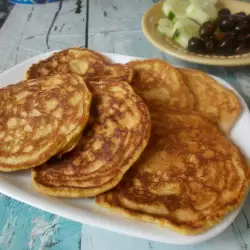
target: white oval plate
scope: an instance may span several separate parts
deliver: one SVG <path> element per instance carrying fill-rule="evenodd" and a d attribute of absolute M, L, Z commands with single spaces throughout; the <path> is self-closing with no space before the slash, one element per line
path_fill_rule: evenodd
<path fill-rule="evenodd" d="M 171 244 L 183 244 L 183 245 L 199 243 L 214 237 L 226 229 L 234 220 L 240 211 L 240 207 L 232 213 L 225 217 L 223 221 L 205 233 L 195 236 L 186 236 L 178 234 L 170 230 L 151 224 L 127 219 L 122 216 L 100 207 L 94 203 L 94 199 L 77 199 L 55 198 L 39 194 L 33 187 L 31 181 L 30 171 L 24 171 L 12 173 L 0 173 L 0 192 L 15 199 L 41 209 L 78 222 L 95 226 L 120 233 L 152 240 L 159 241 Z M 241 96 L 234 90 L 241 101 L 243 108 L 242 114 L 232 131 L 231 138 L 242 150 L 250 160 L 250 138 L 248 138 L 250 125 L 250 114 L 246 104 Z M 51 53 L 47 53 L 32 58 L 19 64 L 12 68 L 6 71 L 0 75 L 0 87 L 23 80 L 26 70 L 34 63 L 51 55 Z M 104 54 L 116 63 L 126 63 L 131 60 L 139 58 L 114 54 Z M 214 77 L 220 84 L 232 89 L 228 83 L 221 79 Z"/>

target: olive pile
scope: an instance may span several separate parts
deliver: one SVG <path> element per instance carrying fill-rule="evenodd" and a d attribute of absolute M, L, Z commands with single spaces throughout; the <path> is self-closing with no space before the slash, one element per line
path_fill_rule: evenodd
<path fill-rule="evenodd" d="M 199 33 L 200 38 L 198 37 L 194 37 L 190 38 L 188 45 L 188 50 L 192 52 L 211 55 L 211 54 L 228 56 L 226 55 L 237 55 L 246 53 L 250 52 L 250 14 L 248 15 L 244 12 L 240 12 L 235 14 L 231 14 L 230 9 L 225 8 L 218 11 L 218 18 L 213 22 L 209 21 L 200 26 Z"/>

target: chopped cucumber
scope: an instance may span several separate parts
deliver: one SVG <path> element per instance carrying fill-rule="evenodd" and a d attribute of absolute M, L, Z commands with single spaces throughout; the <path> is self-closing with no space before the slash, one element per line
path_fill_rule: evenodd
<path fill-rule="evenodd" d="M 213 5 L 209 6 L 206 10 L 206 11 L 208 14 L 210 18 L 211 21 L 212 19 L 212 21 L 216 19 L 218 16 L 218 12 L 215 6 Z"/>
<path fill-rule="evenodd" d="M 159 32 L 167 36 L 168 37 L 172 37 L 173 33 L 173 25 L 172 21 L 168 20 L 170 19 L 165 18 L 161 18 L 158 22 L 157 24 L 157 28 Z"/>
<path fill-rule="evenodd" d="M 167 16 L 167 18 L 171 21 L 173 21 L 175 19 L 176 15 L 171 11 L 170 11 Z"/>
<path fill-rule="evenodd" d="M 174 32 L 178 29 L 182 28 L 186 28 L 191 29 L 189 30 L 194 32 L 192 33 L 197 33 L 199 29 L 200 26 L 195 22 L 192 20 L 188 18 L 185 18 L 177 20 L 173 27 L 173 32 Z"/>
<path fill-rule="evenodd" d="M 186 16 L 186 9 L 188 6 L 189 2 L 186 0 L 165 0 L 162 8 L 164 13 L 167 17 L 169 20 L 174 21 L 179 18 L 182 18 Z"/>
<path fill-rule="evenodd" d="M 202 24 L 207 21 L 209 21 L 210 18 L 207 12 L 203 9 L 194 5 L 195 4 L 190 4 L 186 10 L 186 13 L 188 17 L 196 21 L 200 24 Z"/>
<path fill-rule="evenodd" d="M 188 46 L 188 42 L 191 37 L 185 34 L 176 33 L 178 34 L 176 36 L 175 34 L 173 40 L 182 47 L 186 49 Z"/>
<path fill-rule="evenodd" d="M 184 48 L 187 48 L 188 46 L 188 42 L 191 37 L 198 36 L 198 31 L 200 26 L 198 24 L 191 20 L 186 18 L 187 19 L 182 19 L 177 21 L 174 26 L 173 31 L 174 32 L 173 36 L 173 40 L 178 43 L 178 44 Z"/>
<path fill-rule="evenodd" d="M 162 18 L 158 21 L 157 26 L 158 31 L 168 37 L 172 37 L 174 41 L 184 48 L 187 48 L 189 40 L 192 37 L 199 36 L 198 33 L 200 26 L 207 21 L 212 21 L 216 19 L 218 15 L 215 5 L 216 5 L 218 0 L 165 0 L 162 7 L 163 11 L 167 18 Z"/>
<path fill-rule="evenodd" d="M 216 5 L 217 1 L 218 0 L 190 0 L 190 3 L 196 5 L 194 6 L 198 6 L 202 8 L 206 8 L 205 7 L 213 5 L 213 6 Z"/>
<path fill-rule="evenodd" d="M 194 20 L 200 24 L 202 25 L 203 23 L 207 21 L 214 20 L 217 18 L 217 11 L 214 5 L 210 5 L 203 7 L 203 8 L 194 4 L 190 4 L 186 10 L 186 13 L 188 17 Z"/>

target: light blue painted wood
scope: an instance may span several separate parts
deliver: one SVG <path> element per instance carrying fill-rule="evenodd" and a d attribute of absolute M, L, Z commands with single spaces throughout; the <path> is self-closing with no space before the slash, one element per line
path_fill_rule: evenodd
<path fill-rule="evenodd" d="M 159 51 L 154 48 L 148 41 L 146 41 L 141 31 L 132 31 L 134 32 L 126 31 L 122 31 L 120 32 L 111 32 L 108 34 L 104 32 L 100 33 L 90 34 L 89 39 L 89 48 L 96 50 L 103 51 L 111 53 L 115 53 L 134 56 L 141 57 L 155 57 L 163 59 L 163 54 Z"/>
<path fill-rule="evenodd" d="M 145 38 L 141 29 L 141 18 L 143 14 L 152 4 L 152 0 L 128 0 L 124 1 L 114 0 L 94 0 L 90 1 L 89 18 L 89 48 L 105 52 L 115 53 L 141 57 L 152 57 L 163 58 L 163 54 L 157 49 L 152 46 Z"/>
<path fill-rule="evenodd" d="M 2 195 L 0 197 L 0 250 L 25 250 L 29 249 L 46 250 L 79 250 L 81 243 L 81 225 L 82 224 L 67 220 L 58 216 L 45 212 L 22 203 Z"/>
<path fill-rule="evenodd" d="M 234 224 L 223 233 L 214 239 L 204 243 L 193 246 L 174 246 L 126 236 L 84 225 L 83 227 L 79 224 L 42 211 L 11 199 L 5 196 L 0 195 L 0 250 L 21 250 L 32 249 L 74 250 L 78 249 L 87 250 L 129 250 L 133 249 L 140 250 L 148 249 L 161 250 L 218 250 L 222 249 L 237 250 L 248 250 L 250 245 L 250 227 L 248 222 L 250 218 L 250 198 L 247 202 Z M 141 17 L 144 12 L 155 0 L 89 0 L 89 11 L 88 44 L 90 48 L 105 52 L 118 53 L 142 57 L 154 57 L 164 59 L 173 64 L 193 68 L 197 68 L 225 79 L 239 91 L 250 106 L 250 67 L 225 68 L 205 66 L 184 62 L 171 57 L 161 52 L 155 48 L 145 39 L 140 27 Z M 64 0 L 63 5 L 49 35 L 48 48 L 46 42 L 46 36 L 54 15 L 58 10 L 58 3 L 36 6 L 16 6 L 0 31 L 0 47 L 1 51 L 0 70 L 2 71 L 30 57 L 50 50 L 76 46 L 85 46 L 86 16 L 86 0 L 81 1 L 82 8 L 81 13 L 75 14 L 77 0 Z"/>

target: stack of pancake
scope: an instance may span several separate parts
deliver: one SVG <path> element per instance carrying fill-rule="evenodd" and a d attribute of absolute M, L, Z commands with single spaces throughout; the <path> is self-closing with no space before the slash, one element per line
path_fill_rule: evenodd
<path fill-rule="evenodd" d="M 249 172 L 246 160 L 240 151 L 227 137 L 241 113 L 241 105 L 234 92 L 222 86 L 206 74 L 196 70 L 177 69 L 162 60 L 154 59 L 132 61 L 126 64 L 115 64 L 99 53 L 86 49 L 73 48 L 56 53 L 49 58 L 31 66 L 26 75 L 26 81 L 0 89 L 0 138 L 2 142 L 0 149 L 0 170 L 5 172 L 31 168 L 34 187 L 44 194 L 60 197 L 95 197 L 98 204 L 133 218 L 157 224 L 185 234 L 198 234 L 212 227 L 231 211 L 239 206 L 246 196 L 249 186 Z"/>

